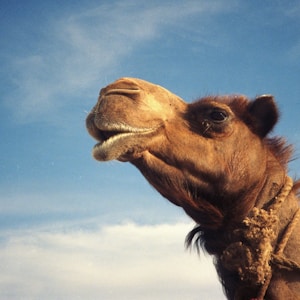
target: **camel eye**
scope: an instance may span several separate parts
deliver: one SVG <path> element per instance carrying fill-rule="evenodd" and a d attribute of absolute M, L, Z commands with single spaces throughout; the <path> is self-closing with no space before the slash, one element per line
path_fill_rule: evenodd
<path fill-rule="evenodd" d="M 210 113 L 210 117 L 213 122 L 220 123 L 226 121 L 228 117 L 228 113 L 226 111 L 222 110 L 215 110 Z"/>

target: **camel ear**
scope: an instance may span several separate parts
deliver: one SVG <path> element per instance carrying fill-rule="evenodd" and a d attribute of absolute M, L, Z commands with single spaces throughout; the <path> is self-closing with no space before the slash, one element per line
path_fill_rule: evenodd
<path fill-rule="evenodd" d="M 249 104 L 248 111 L 250 114 L 251 123 L 251 127 L 257 135 L 263 138 L 271 131 L 278 120 L 279 116 L 279 113 L 273 97 L 272 95 L 262 95 L 257 97 Z"/>

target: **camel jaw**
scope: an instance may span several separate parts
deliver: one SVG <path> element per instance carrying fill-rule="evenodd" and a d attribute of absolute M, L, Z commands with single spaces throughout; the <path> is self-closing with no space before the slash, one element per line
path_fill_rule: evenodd
<path fill-rule="evenodd" d="M 149 136 L 156 132 L 157 128 L 132 128 L 134 127 L 123 125 L 125 124 L 119 125 L 107 124 L 106 126 L 96 127 L 90 128 L 90 134 L 100 142 L 93 147 L 92 154 L 95 159 L 99 161 L 107 161 L 112 160 L 129 161 L 136 158 L 139 153 L 144 150 L 143 145 L 145 145 L 145 140 L 149 138 Z"/>

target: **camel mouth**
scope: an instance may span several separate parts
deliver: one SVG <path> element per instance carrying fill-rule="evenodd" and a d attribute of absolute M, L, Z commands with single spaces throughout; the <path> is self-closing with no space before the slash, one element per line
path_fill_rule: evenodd
<path fill-rule="evenodd" d="M 121 125 L 108 124 L 100 128 L 93 126 L 93 129 L 89 128 L 90 134 L 99 141 L 93 148 L 92 153 L 93 157 L 97 160 L 102 161 L 107 161 L 116 159 L 122 161 L 129 161 L 132 156 L 139 150 L 141 150 L 141 144 L 140 146 L 141 139 L 154 133 L 158 128 L 134 128 L 123 124 Z"/>

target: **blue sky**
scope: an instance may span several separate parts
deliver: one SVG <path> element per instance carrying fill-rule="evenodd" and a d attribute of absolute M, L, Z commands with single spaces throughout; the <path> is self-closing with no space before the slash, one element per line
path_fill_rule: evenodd
<path fill-rule="evenodd" d="M 137 77 L 162 85 L 187 101 L 192 101 L 203 95 L 241 93 L 251 97 L 267 93 L 275 95 L 282 117 L 273 134 L 284 135 L 296 147 L 296 157 L 300 152 L 299 122 L 300 102 L 300 1 L 241 1 L 235 0 L 187 1 L 26 1 L 2 0 L 0 12 L 0 134 L 1 138 L 0 157 L 0 258 L 1 262 L 0 281 L 0 299 L 222 299 L 222 292 L 210 260 L 184 250 L 184 237 L 194 224 L 179 209 L 171 205 L 154 191 L 131 165 L 118 162 L 98 163 L 90 155 L 94 142 L 85 129 L 85 117 L 96 101 L 100 88 L 122 76 Z M 296 160 L 290 164 L 290 174 L 296 177 L 300 162 Z"/>

